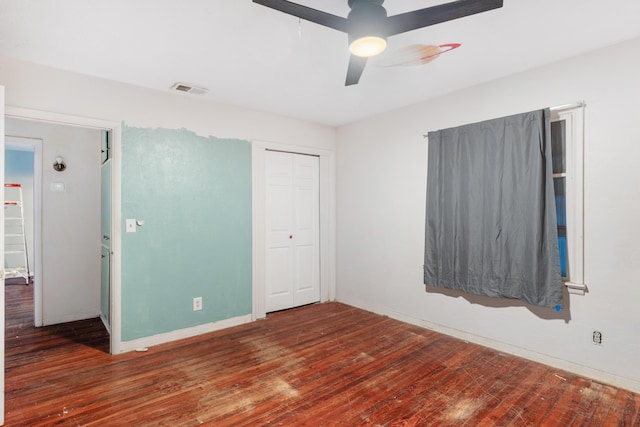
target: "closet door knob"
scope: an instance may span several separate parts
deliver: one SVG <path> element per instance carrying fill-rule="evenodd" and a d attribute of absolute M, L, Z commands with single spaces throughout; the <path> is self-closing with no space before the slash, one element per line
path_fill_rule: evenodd
<path fill-rule="evenodd" d="M 291 235 L 289 235 L 289 239 L 292 239 L 294 237 Z"/>

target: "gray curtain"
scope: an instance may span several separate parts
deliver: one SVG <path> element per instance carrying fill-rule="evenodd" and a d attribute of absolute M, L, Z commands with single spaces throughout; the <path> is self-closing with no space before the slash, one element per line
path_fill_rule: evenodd
<path fill-rule="evenodd" d="M 552 307 L 562 306 L 562 285 L 559 264 L 550 136 L 550 111 L 546 109 L 428 133 L 428 173 L 427 190 L 424 283 L 432 286 L 453 289 L 473 294 L 519 299 L 533 305 Z"/>

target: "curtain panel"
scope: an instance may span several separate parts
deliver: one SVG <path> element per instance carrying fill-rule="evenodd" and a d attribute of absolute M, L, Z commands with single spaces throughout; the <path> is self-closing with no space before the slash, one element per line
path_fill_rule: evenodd
<path fill-rule="evenodd" d="M 519 299 L 533 305 L 556 308 L 562 305 L 563 294 L 559 263 L 550 135 L 550 110 L 545 109 L 428 133 L 428 159 L 424 279 L 426 285 L 457 290 L 478 295 Z"/>

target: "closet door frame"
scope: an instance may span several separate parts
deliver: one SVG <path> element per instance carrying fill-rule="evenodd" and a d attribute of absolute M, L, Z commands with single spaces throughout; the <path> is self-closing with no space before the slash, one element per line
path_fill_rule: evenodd
<path fill-rule="evenodd" d="M 266 270 L 265 266 L 266 240 L 265 213 L 265 176 L 266 154 L 267 150 L 288 152 L 296 154 L 314 155 L 319 157 L 319 178 L 320 182 L 319 203 L 320 229 L 320 302 L 335 300 L 336 296 L 335 265 L 336 267 L 335 230 L 335 152 L 330 150 L 301 146 L 260 141 L 252 141 L 252 265 L 253 269 L 252 274 L 252 319 L 258 319 L 266 317 Z"/>

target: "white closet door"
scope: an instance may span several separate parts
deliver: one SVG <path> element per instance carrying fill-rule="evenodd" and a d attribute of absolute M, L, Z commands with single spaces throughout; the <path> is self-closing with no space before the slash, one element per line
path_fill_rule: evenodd
<path fill-rule="evenodd" d="M 319 276 L 319 157 L 279 152 L 267 151 L 266 156 L 266 286 L 267 312 L 285 309 L 320 301 Z"/>

